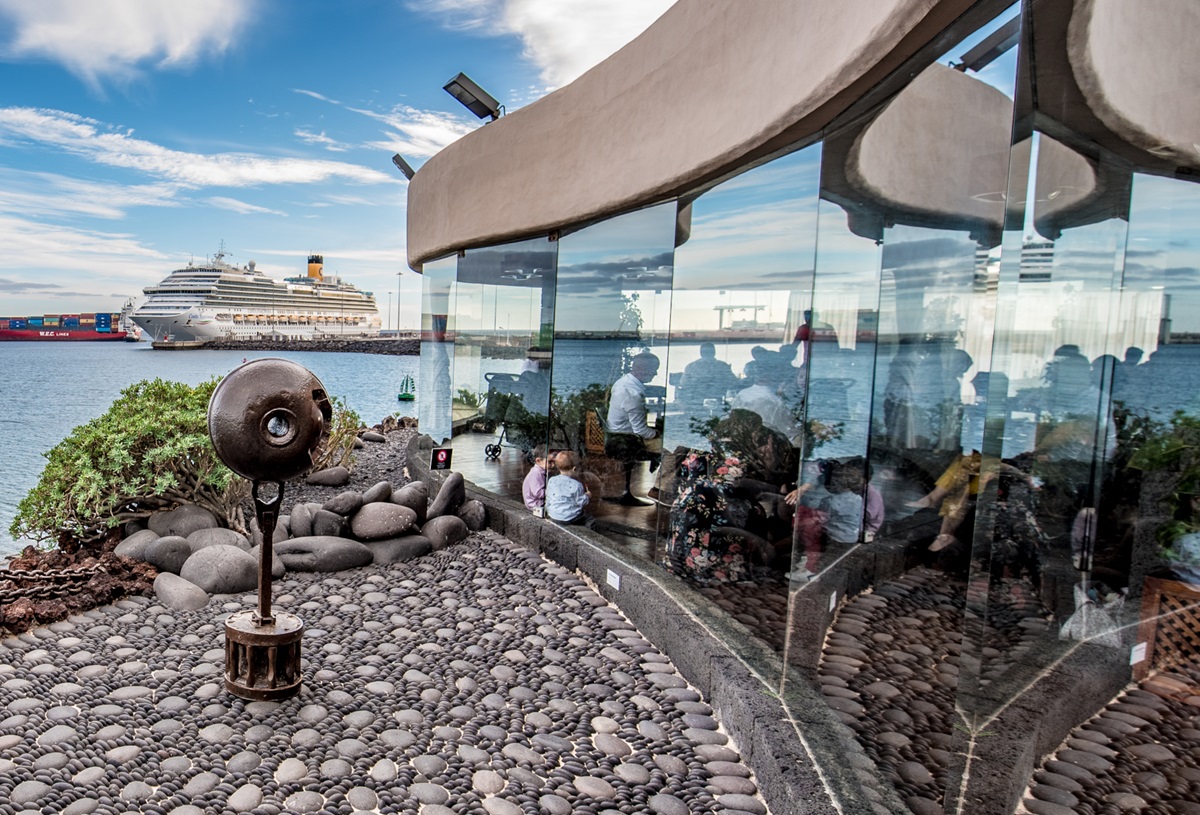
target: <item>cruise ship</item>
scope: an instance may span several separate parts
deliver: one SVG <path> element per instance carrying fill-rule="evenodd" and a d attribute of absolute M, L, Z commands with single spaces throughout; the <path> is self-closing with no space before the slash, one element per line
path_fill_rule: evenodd
<path fill-rule="evenodd" d="M 345 336 L 377 336 L 382 326 L 374 295 L 324 272 L 323 255 L 308 256 L 307 276 L 278 280 L 256 270 L 254 260 L 239 268 L 226 262 L 223 249 L 205 264 L 192 264 L 174 271 L 158 284 L 144 289 L 145 302 L 132 313 L 132 320 L 154 341 L 189 342 L 222 339 L 312 339 Z"/>

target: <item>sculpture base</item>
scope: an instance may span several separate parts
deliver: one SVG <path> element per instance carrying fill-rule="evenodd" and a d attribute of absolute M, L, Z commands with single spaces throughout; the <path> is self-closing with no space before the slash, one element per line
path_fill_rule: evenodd
<path fill-rule="evenodd" d="M 298 694 L 301 686 L 301 643 L 304 627 L 303 623 L 297 616 L 284 612 L 275 612 L 273 622 L 265 625 L 259 623 L 255 611 L 242 611 L 228 616 L 225 625 L 225 688 L 231 693 L 244 699 L 266 701 L 285 699 Z"/>

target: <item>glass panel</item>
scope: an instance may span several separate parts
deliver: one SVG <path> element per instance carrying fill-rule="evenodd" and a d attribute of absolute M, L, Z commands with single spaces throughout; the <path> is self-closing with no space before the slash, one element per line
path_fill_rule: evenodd
<path fill-rule="evenodd" d="M 453 378 L 454 334 L 454 308 L 452 291 L 457 267 L 457 256 L 424 264 L 422 282 L 422 309 L 421 356 L 418 389 L 416 393 L 418 404 L 418 421 L 421 432 L 429 436 L 438 444 L 452 436 L 451 404 L 451 387 Z"/>
<path fill-rule="evenodd" d="M 797 478 L 803 395 L 802 345 L 796 338 L 805 305 L 810 304 L 821 146 L 817 144 L 748 172 L 705 193 L 691 204 L 691 237 L 676 250 L 675 292 L 672 304 L 671 342 L 664 464 L 659 499 L 671 509 L 658 557 L 668 570 L 705 591 L 772 650 L 781 654 L 785 645 L 787 606 L 786 573 L 791 565 L 792 509 L 783 498 Z M 758 668 L 774 682 L 780 673 L 778 663 Z M 741 640 L 729 644 L 741 650 Z"/>
<path fill-rule="evenodd" d="M 663 408 L 666 392 L 666 343 L 669 327 L 676 215 L 674 202 L 620 216 L 560 238 L 552 378 L 551 447 L 571 454 L 576 461 L 576 476 L 586 483 L 591 498 L 579 517 L 608 534 L 635 543 L 644 557 L 651 557 L 657 505 L 644 497 L 652 487 L 661 449 Z"/>
<path fill-rule="evenodd" d="M 467 457 L 492 465 L 478 469 L 473 481 L 479 486 L 515 500 L 527 500 L 530 510 L 541 511 L 543 503 L 550 394 L 551 345 L 554 308 L 557 243 L 542 238 L 467 251 L 459 260 L 454 290 L 455 330 L 453 377 L 453 412 L 456 434 L 453 443 L 459 463 Z"/>

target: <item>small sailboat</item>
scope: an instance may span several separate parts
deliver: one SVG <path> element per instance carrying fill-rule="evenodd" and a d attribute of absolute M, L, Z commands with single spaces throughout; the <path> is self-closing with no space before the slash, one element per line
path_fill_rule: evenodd
<path fill-rule="evenodd" d="M 415 400 L 414 389 L 415 391 L 415 381 L 411 375 L 407 375 L 402 378 L 400 386 L 400 392 L 397 396 L 398 401 L 411 401 Z"/>

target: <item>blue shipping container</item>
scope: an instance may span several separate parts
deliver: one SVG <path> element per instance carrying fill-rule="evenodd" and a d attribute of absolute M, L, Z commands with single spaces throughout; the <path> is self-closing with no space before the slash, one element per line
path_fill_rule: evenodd
<path fill-rule="evenodd" d="M 62 323 L 63 327 L 76 328 L 80 326 L 79 318 L 68 318 L 64 317 Z"/>
<path fill-rule="evenodd" d="M 43 322 L 43 318 L 39 317 L 34 318 L 28 318 L 28 325 L 31 327 L 42 327 L 44 323 Z"/>
<path fill-rule="evenodd" d="M 24 318 L 20 319 L 14 318 L 10 320 L 10 327 L 14 329 L 23 329 L 27 327 L 27 322 Z"/>

